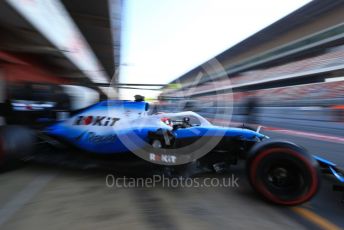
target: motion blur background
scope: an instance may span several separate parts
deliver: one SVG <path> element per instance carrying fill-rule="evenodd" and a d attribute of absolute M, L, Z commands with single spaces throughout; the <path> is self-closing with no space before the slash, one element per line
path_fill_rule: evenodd
<path fill-rule="evenodd" d="M 136 94 L 143 94 L 154 103 L 160 111 L 171 110 L 171 103 L 174 110 L 194 110 L 209 118 L 233 101 L 233 121 L 269 125 L 286 125 L 300 128 L 309 127 L 342 128 L 344 109 L 344 80 L 343 76 L 344 56 L 343 20 L 344 6 L 342 1 L 318 1 L 293 3 L 293 7 L 303 6 L 215 56 L 208 56 L 209 60 L 216 59 L 224 70 L 203 71 L 208 60 L 179 76 L 166 76 L 156 77 L 157 73 L 152 70 L 153 77 L 146 73 L 140 75 L 137 71 L 133 71 L 137 76 L 129 76 L 131 65 L 140 65 L 140 63 L 130 63 L 132 54 L 125 53 L 121 59 L 121 48 L 124 43 L 125 51 L 129 52 L 133 33 L 126 32 L 131 28 L 122 27 L 136 25 L 127 18 L 123 25 L 123 12 L 127 12 L 132 19 L 135 3 L 117 0 L 107 1 L 49 1 L 25 0 L 19 1 L 9 0 L 0 2 L 0 29 L 2 33 L 0 41 L 0 73 L 2 110 L 7 123 L 38 123 L 67 117 L 70 110 L 80 109 L 100 100 L 108 98 L 120 98 L 129 99 Z M 159 68 L 161 63 L 152 63 L 151 69 Z M 181 71 L 174 60 L 171 68 Z M 166 52 L 166 67 L 170 60 L 170 53 Z M 231 34 L 236 34 L 237 28 L 228 28 Z M 211 46 L 212 40 L 207 44 L 203 44 L 204 50 Z M 223 119 L 229 119 L 229 114 L 223 114 Z M 122 29 L 126 35 L 123 40 Z M 24 112 L 25 116 L 17 115 Z"/>
<path fill-rule="evenodd" d="M 344 0 L 325 1 L 244 1 L 241 7 L 235 8 L 236 1 L 219 1 L 227 6 L 217 5 L 217 1 L 168 1 L 169 5 L 163 1 L 87 0 L 2 0 L 0 4 L 0 124 L 20 124 L 33 127 L 67 118 L 71 111 L 81 109 L 101 100 L 110 99 L 132 99 L 135 94 L 145 95 L 155 112 L 191 110 L 201 114 L 216 124 L 231 119 L 233 125 L 265 125 L 267 135 L 291 140 L 301 144 L 314 153 L 322 155 L 344 167 L 342 154 L 344 135 Z M 85 229 L 86 222 L 90 229 L 119 227 L 143 229 L 183 229 L 236 228 L 297 229 L 315 227 L 301 221 L 285 210 L 269 207 L 257 199 L 243 182 L 240 192 L 218 189 L 180 191 L 176 190 L 106 190 L 102 174 L 64 171 L 50 181 L 39 176 L 49 172 L 30 168 L 0 175 L 0 228 L 10 229 L 65 228 Z M 307 209 L 325 217 L 344 229 L 342 206 L 338 205 L 340 197 L 325 189 L 315 200 L 307 204 Z M 15 192 L 27 189 L 41 193 L 42 198 L 24 207 L 14 206 L 24 199 Z M 146 25 L 155 24 L 150 30 L 131 21 L 138 12 L 145 20 Z M 205 23 L 221 9 L 221 24 Z M 209 71 L 204 67 L 216 60 L 222 68 Z M 141 40 L 153 46 L 145 47 L 132 45 L 133 40 Z M 187 41 L 185 48 L 169 43 L 175 40 Z M 202 12 L 198 12 L 201 2 L 218 8 L 205 7 Z M 42 188 L 49 183 L 46 190 L 32 190 L 38 182 Z M 141 33 L 128 33 L 132 25 L 139 29 Z M 213 48 L 221 41 L 210 38 L 221 38 L 229 42 Z M 164 34 L 170 37 L 166 43 L 159 37 Z M 164 21 L 158 18 L 170 13 L 169 19 Z M 229 105 L 232 109 L 232 115 L 224 113 Z M 238 36 L 240 29 L 251 28 Z M 236 12 L 234 19 L 224 17 Z M 197 32 L 202 32 L 193 39 L 188 38 Z M 141 57 L 142 63 L 138 63 L 134 57 Z M 325 225 L 319 228 L 327 229 L 333 225 Z M 166 26 L 178 22 L 173 28 Z M 212 10 L 213 15 L 207 14 L 207 10 Z M 176 34 L 168 34 L 174 28 Z M 212 50 L 202 54 L 202 50 Z M 229 41 L 232 35 L 236 39 Z"/>
<path fill-rule="evenodd" d="M 210 73 L 204 70 L 205 63 L 193 69 L 172 82 L 164 88 L 159 98 L 169 107 L 169 102 L 178 101 L 186 97 L 180 105 L 190 110 L 195 110 L 208 117 L 212 117 L 215 111 L 220 111 L 227 101 L 234 101 L 233 120 L 239 122 L 257 123 L 281 127 L 291 127 L 302 130 L 307 129 L 315 129 L 319 130 L 325 127 L 329 129 L 343 129 L 344 101 L 344 81 L 343 72 L 344 62 L 343 17 L 344 9 L 342 1 L 313 1 L 244 40 L 213 58 L 222 64 L 224 71 Z M 196 79 L 201 72 L 202 78 Z"/>

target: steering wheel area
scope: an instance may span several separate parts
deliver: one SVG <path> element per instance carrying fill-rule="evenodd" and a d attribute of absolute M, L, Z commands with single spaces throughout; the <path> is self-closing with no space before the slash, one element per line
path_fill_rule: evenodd
<path fill-rule="evenodd" d="M 184 117 L 181 119 L 172 120 L 171 118 L 164 117 L 160 119 L 162 120 L 161 121 L 167 125 L 173 128 L 173 130 L 179 129 L 182 128 L 188 128 L 193 126 L 190 122 L 190 118 L 188 117 Z"/>

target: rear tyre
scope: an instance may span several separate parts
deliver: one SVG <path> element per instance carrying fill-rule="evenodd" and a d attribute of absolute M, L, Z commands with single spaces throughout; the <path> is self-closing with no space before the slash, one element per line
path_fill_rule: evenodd
<path fill-rule="evenodd" d="M 303 149 L 296 146 L 285 143 L 282 145 L 271 145 L 259 150 L 249 158 L 247 167 L 249 180 L 253 188 L 265 199 L 273 203 L 280 205 L 287 205 L 289 206 L 301 204 L 309 200 L 317 193 L 319 186 L 319 174 L 316 161 Z"/>
<path fill-rule="evenodd" d="M 35 136 L 32 130 L 19 126 L 2 126 L 0 129 L 0 171 L 6 171 L 13 168 L 19 166 L 22 161 L 26 158 L 33 152 L 35 140 Z"/>

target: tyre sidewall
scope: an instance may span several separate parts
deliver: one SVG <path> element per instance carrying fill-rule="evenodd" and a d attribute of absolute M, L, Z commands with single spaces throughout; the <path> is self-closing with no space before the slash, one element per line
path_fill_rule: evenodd
<path fill-rule="evenodd" d="M 295 205 L 303 203 L 311 199 L 317 192 L 320 185 L 320 181 L 318 165 L 316 161 L 312 156 L 307 153 L 305 149 L 294 144 L 287 142 L 271 142 L 260 146 L 254 149 L 254 152 L 251 152 L 247 161 L 247 174 L 249 178 L 250 183 L 254 190 L 258 192 L 261 195 L 267 200 L 276 204 L 283 205 Z M 303 165 L 307 172 L 305 173 L 309 175 L 310 181 L 307 181 L 307 184 L 309 184 L 309 188 L 306 194 L 302 196 L 292 200 L 284 200 L 280 199 L 277 195 L 271 193 L 264 183 L 263 180 L 264 179 L 257 177 L 262 173 L 255 170 L 259 170 L 259 166 L 263 161 L 264 158 L 269 157 L 274 154 L 282 154 L 280 153 L 286 154 L 283 158 L 289 158 Z"/>

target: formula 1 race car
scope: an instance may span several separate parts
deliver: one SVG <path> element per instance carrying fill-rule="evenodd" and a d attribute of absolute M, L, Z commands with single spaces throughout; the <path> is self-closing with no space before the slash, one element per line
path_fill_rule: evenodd
<path fill-rule="evenodd" d="M 201 169 L 210 169 L 218 172 L 230 165 L 236 164 L 241 159 L 245 159 L 248 178 L 254 190 L 267 200 L 276 204 L 285 205 L 296 205 L 306 202 L 316 194 L 320 183 L 320 172 L 328 172 L 335 176 L 339 181 L 344 182 L 343 174 L 333 163 L 319 157 L 312 156 L 303 148 L 288 141 L 272 140 L 258 130 L 254 131 L 246 128 L 238 128 L 214 126 L 204 118 L 196 113 L 190 112 L 149 114 L 149 104 L 143 101 L 136 102 L 130 101 L 109 100 L 97 103 L 82 110 L 76 111 L 66 120 L 49 125 L 41 130 L 33 130 L 19 126 L 0 126 L 0 167 L 6 169 L 18 162 L 42 162 L 69 165 L 83 165 L 85 169 L 101 164 L 113 169 L 126 168 L 134 164 L 134 170 L 139 163 L 144 163 L 151 168 L 158 167 L 168 171 L 172 169 L 189 169 L 188 165 L 195 165 Z"/>

